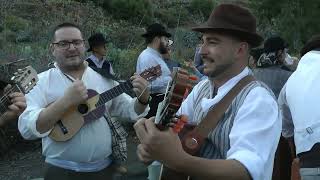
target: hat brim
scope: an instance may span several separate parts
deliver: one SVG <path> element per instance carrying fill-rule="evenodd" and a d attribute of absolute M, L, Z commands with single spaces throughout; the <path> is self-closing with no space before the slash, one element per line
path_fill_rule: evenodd
<path fill-rule="evenodd" d="M 239 39 L 244 40 L 249 43 L 252 47 L 252 48 L 257 47 L 261 45 L 263 41 L 263 38 L 258 34 L 235 29 L 222 28 L 218 27 L 217 28 L 208 26 L 209 25 L 204 24 L 197 27 L 193 27 L 192 30 L 193 31 L 204 33 L 207 32 L 216 32 L 229 34 L 236 37 L 241 38 Z"/>
<path fill-rule="evenodd" d="M 162 36 L 170 37 L 173 36 L 169 33 L 167 32 L 163 32 L 161 33 L 145 33 L 141 35 L 141 36 L 145 38 L 149 37 Z"/>

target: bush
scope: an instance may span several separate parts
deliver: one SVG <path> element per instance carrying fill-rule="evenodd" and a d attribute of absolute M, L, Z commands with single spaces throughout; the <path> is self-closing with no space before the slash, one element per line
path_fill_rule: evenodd
<path fill-rule="evenodd" d="M 190 4 L 190 9 L 192 13 L 196 14 L 200 14 L 206 17 L 210 17 L 209 16 L 215 4 L 216 3 L 212 0 L 192 0 Z"/>
<path fill-rule="evenodd" d="M 10 16 L 5 16 L 4 22 L 4 26 L 5 28 L 10 30 L 14 32 L 23 31 L 27 29 L 28 27 L 28 21 L 24 19 L 13 15 L 8 15 Z"/>
<path fill-rule="evenodd" d="M 111 11 L 112 14 L 114 14 L 114 17 L 120 19 L 126 19 L 126 20 L 130 19 L 138 21 L 142 19 L 143 17 L 145 22 L 150 22 L 152 17 L 153 17 L 152 6 L 150 0 L 111 0 L 110 3 L 109 7 Z"/>

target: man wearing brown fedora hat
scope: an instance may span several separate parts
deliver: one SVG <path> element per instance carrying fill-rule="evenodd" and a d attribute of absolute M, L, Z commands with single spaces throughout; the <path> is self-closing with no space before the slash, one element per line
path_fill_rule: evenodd
<path fill-rule="evenodd" d="M 293 173 L 301 173 L 301 180 L 311 180 L 320 179 L 320 175 L 319 171 L 320 165 L 320 122 L 319 118 L 320 114 L 319 108 L 320 95 L 319 97 L 320 87 L 320 35 L 316 35 L 309 40 L 301 50 L 301 60 L 300 60 L 296 70 L 290 77 L 281 91 L 278 100 L 283 117 L 282 134 L 286 139 L 294 139 L 295 148 L 295 152 L 300 161 L 300 171 L 296 168 Z"/>
<path fill-rule="evenodd" d="M 251 70 L 247 67 L 250 49 L 257 46 L 262 42 L 262 38 L 256 32 L 256 20 L 249 10 L 233 4 L 220 4 L 213 11 L 206 23 L 192 30 L 203 33 L 203 41 L 200 53 L 204 62 L 204 73 L 209 78 L 198 83 L 182 104 L 177 114 L 187 115 L 190 124 L 197 124 L 192 139 L 180 140 L 178 135 L 170 128 L 162 132 L 156 128 L 153 118 L 147 119 L 140 119 L 135 125 L 135 130 L 141 142 L 137 152 L 141 161 L 148 163 L 152 160 L 158 160 L 171 169 L 189 176 L 193 179 L 238 180 L 252 179 L 257 180 L 271 180 L 274 157 L 281 131 L 281 121 L 277 103 L 271 90 L 264 84 L 253 79 Z M 198 156 L 193 156 L 187 153 L 188 148 L 192 149 L 194 145 L 198 146 L 200 135 L 204 138 L 199 151 L 193 152 Z M 215 108 L 223 109 L 221 105 L 226 109 L 218 117 Z M 206 131 L 206 135 L 196 133 Z M 210 125 L 206 127 L 203 123 Z M 212 115 L 207 117 L 207 113 Z"/>

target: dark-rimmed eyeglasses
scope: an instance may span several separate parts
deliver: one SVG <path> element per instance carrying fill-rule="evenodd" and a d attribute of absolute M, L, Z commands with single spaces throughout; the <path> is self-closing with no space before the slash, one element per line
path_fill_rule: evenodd
<path fill-rule="evenodd" d="M 59 48 L 64 50 L 69 49 L 71 44 L 74 44 L 72 45 L 76 48 L 82 47 L 84 44 L 84 40 L 80 39 L 76 40 L 70 41 L 61 41 L 53 43 L 51 43 L 55 45 Z"/>

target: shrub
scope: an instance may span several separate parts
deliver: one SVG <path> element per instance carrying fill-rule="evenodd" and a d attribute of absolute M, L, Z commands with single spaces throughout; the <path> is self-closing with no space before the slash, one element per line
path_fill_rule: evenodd
<path fill-rule="evenodd" d="M 191 0 L 190 7 L 191 12 L 195 14 L 199 14 L 199 13 L 206 17 L 210 17 L 209 16 L 215 4 L 216 3 L 212 0 Z"/>
<path fill-rule="evenodd" d="M 27 29 L 28 25 L 28 21 L 24 19 L 13 15 L 8 15 L 10 16 L 5 16 L 4 22 L 4 26 L 5 28 L 10 30 L 14 32 L 22 31 Z"/>

